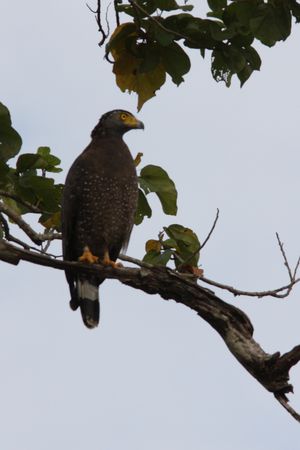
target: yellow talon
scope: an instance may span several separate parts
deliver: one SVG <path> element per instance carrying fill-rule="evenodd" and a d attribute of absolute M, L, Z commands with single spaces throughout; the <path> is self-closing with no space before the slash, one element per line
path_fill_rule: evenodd
<path fill-rule="evenodd" d="M 105 265 L 110 266 L 114 268 L 118 268 L 123 267 L 121 263 L 113 261 L 110 258 L 108 251 L 107 250 L 104 254 L 104 257 L 102 263 Z"/>
<path fill-rule="evenodd" d="M 91 252 L 88 246 L 87 245 L 84 249 L 83 253 L 79 258 L 78 257 L 79 261 L 83 262 L 92 263 L 90 264 L 97 263 L 99 260 L 99 258 L 91 253 Z"/>

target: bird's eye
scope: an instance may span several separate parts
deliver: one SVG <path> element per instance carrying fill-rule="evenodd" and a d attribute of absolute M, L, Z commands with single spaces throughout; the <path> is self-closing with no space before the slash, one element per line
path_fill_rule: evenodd
<path fill-rule="evenodd" d="M 127 116 L 127 114 L 123 113 L 121 115 L 121 120 L 124 120 L 122 121 L 126 120 Z"/>

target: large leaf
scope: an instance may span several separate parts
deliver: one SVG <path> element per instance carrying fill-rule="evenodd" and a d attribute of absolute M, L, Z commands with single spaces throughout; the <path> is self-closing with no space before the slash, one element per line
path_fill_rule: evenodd
<path fill-rule="evenodd" d="M 53 172 L 57 173 L 62 171 L 62 169 L 56 166 L 60 164 L 61 160 L 57 157 L 51 154 L 51 151 L 49 147 L 39 147 L 37 150 L 37 154 L 40 155 L 40 159 L 38 161 L 35 168 L 44 170 L 48 172 Z"/>
<path fill-rule="evenodd" d="M 174 42 L 170 45 L 165 47 L 161 47 L 161 51 L 162 61 L 164 67 L 167 72 L 172 78 L 173 82 L 178 85 L 184 81 L 183 76 L 189 71 L 191 66 L 189 57 L 186 53 L 177 43 Z"/>
<path fill-rule="evenodd" d="M 289 7 L 287 4 L 273 0 L 274 1 L 267 4 L 260 5 L 256 16 L 250 20 L 250 24 L 251 30 L 256 38 L 260 40 L 264 44 L 270 47 L 274 45 L 277 41 L 284 40 L 290 35 L 291 29 L 291 15 Z"/>
<path fill-rule="evenodd" d="M 126 22 L 118 26 L 113 33 L 106 47 L 106 49 L 107 53 L 115 49 L 125 48 L 124 47 L 124 43 L 126 38 L 130 36 L 137 36 L 137 31 L 138 31 L 137 27 L 134 23 L 130 22 Z"/>
<path fill-rule="evenodd" d="M 167 227 L 164 227 L 164 230 L 169 237 L 174 242 L 176 247 L 175 260 L 176 267 L 184 265 L 188 265 L 193 267 L 197 267 L 199 259 L 200 253 L 200 243 L 198 238 L 195 232 L 189 228 L 183 226 L 178 224 L 173 224 Z"/>
<path fill-rule="evenodd" d="M 55 185 L 53 178 L 47 178 L 42 176 L 38 176 L 30 172 L 28 172 L 18 178 L 18 182 L 16 185 L 16 191 L 19 196 L 39 207 L 44 210 L 51 212 L 55 212 L 59 210 L 61 198 L 62 185 Z"/>
<path fill-rule="evenodd" d="M 16 168 L 18 173 L 23 173 L 27 171 L 35 168 L 35 165 L 40 158 L 40 156 L 36 154 L 23 154 L 19 156 L 19 157 L 16 164 Z"/>
<path fill-rule="evenodd" d="M 161 167 L 153 165 L 148 165 L 142 169 L 139 178 L 140 187 L 142 188 L 146 195 L 152 192 L 156 193 L 161 203 L 164 212 L 169 215 L 177 215 L 177 193 L 174 182 L 170 179 L 166 171 L 164 171 Z"/>
<path fill-rule="evenodd" d="M 0 159 L 5 162 L 11 158 L 17 155 L 20 149 L 22 144 L 22 140 L 20 136 L 17 132 L 11 125 L 11 121 L 10 114 L 6 106 L 0 103 Z"/>
<path fill-rule="evenodd" d="M 118 86 L 123 92 L 128 91 L 129 93 L 136 92 L 138 96 L 138 110 L 140 110 L 145 102 L 156 95 L 156 91 L 165 83 L 166 75 L 164 67 L 160 64 L 151 70 L 145 71 L 145 62 L 140 58 L 138 58 L 131 53 L 124 49 L 122 52 L 118 53 L 114 50 L 112 53 L 114 57 L 115 61 L 113 70 L 116 76 L 116 82 Z M 142 65 L 143 62 L 144 68 Z"/>
<path fill-rule="evenodd" d="M 50 153 L 50 147 L 39 147 L 36 154 L 29 153 L 20 155 L 17 161 L 16 168 L 18 173 L 23 173 L 29 170 L 33 170 L 40 169 L 46 172 L 61 172 L 63 169 L 56 167 L 61 162 L 59 158 L 56 157 Z"/>
<path fill-rule="evenodd" d="M 135 215 L 135 219 L 134 221 L 135 225 L 139 225 L 143 220 L 146 217 L 150 218 L 152 215 L 152 211 L 146 198 L 143 192 L 139 188 L 138 195 L 138 204 L 137 209 Z"/>
<path fill-rule="evenodd" d="M 138 96 L 138 110 L 140 110 L 145 102 L 155 95 L 156 91 L 164 84 L 166 77 L 165 69 L 160 62 L 160 56 L 151 42 L 149 45 L 143 43 L 139 43 L 139 35 L 135 27 L 130 26 L 133 24 L 123 24 L 118 27 L 113 34 L 106 49 L 110 51 L 114 59 L 113 71 L 116 76 L 116 82 L 118 86 L 123 92 L 128 91 L 129 93 L 136 92 Z"/>
<path fill-rule="evenodd" d="M 164 266 L 168 263 L 171 258 L 173 253 L 172 250 L 168 250 L 161 252 L 157 252 L 153 250 L 148 251 L 143 258 L 143 261 L 147 263 L 159 266 Z"/>

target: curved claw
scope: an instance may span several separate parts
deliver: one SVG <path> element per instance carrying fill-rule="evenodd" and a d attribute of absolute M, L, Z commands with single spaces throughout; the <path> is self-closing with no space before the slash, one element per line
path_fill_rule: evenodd
<path fill-rule="evenodd" d="M 91 253 L 91 252 L 88 246 L 87 245 L 84 249 L 83 254 L 77 259 L 81 262 L 93 263 L 97 263 L 99 260 L 99 258 Z"/>

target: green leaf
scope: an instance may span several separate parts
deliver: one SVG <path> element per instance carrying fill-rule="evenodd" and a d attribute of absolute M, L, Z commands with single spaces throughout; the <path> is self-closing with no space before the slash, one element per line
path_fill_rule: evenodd
<path fill-rule="evenodd" d="M 54 212 L 58 211 L 60 206 L 62 189 L 62 184 L 55 185 L 53 179 L 35 175 L 29 172 L 30 173 L 26 173 L 18 178 L 17 193 L 20 197 L 25 199 L 45 210 L 50 212 Z"/>
<path fill-rule="evenodd" d="M 160 56 L 159 47 L 155 44 L 141 44 L 139 47 L 139 51 L 142 58 L 142 60 L 139 67 L 139 71 L 141 74 L 144 73 L 150 72 L 155 70 L 158 65 L 160 61 Z"/>
<path fill-rule="evenodd" d="M 290 35 L 291 29 L 291 14 L 288 5 L 279 2 L 275 0 L 273 2 L 260 5 L 256 16 L 250 20 L 250 27 L 255 37 L 261 41 L 264 44 L 270 47 L 274 45 L 277 41 L 284 40 Z"/>
<path fill-rule="evenodd" d="M 9 111 L 6 106 L 0 103 L 0 159 L 5 162 L 11 158 L 17 155 L 20 149 L 22 144 L 22 140 L 20 136 L 17 132 L 11 125 L 11 120 Z"/>
<path fill-rule="evenodd" d="M 49 147 L 45 146 L 40 146 L 42 147 L 38 147 L 37 152 L 37 154 L 41 156 L 46 157 L 49 155 L 50 155 L 51 151 Z"/>
<path fill-rule="evenodd" d="M 147 263 L 159 266 L 166 266 L 169 261 L 171 258 L 173 253 L 172 250 L 168 250 L 161 252 L 157 252 L 153 250 L 149 250 L 143 258 L 143 261 Z"/>
<path fill-rule="evenodd" d="M 238 32 L 244 34 L 248 34 L 250 30 L 249 25 L 250 20 L 257 14 L 258 2 L 253 0 L 244 0 L 241 2 L 232 2 L 224 11 L 222 18 L 227 27 L 234 26 Z"/>
<path fill-rule="evenodd" d="M 121 5 L 123 4 L 117 4 L 116 10 L 119 12 L 122 12 L 138 20 L 144 17 L 147 17 L 147 15 L 152 15 L 155 11 L 157 8 L 155 4 L 154 0 L 147 0 L 147 3 L 143 2 L 142 7 L 145 12 L 140 11 L 139 9 L 137 13 L 137 8 L 132 7 L 131 5 L 127 4 Z"/>
<path fill-rule="evenodd" d="M 51 151 L 49 147 L 39 147 L 37 150 L 37 154 L 42 156 L 41 157 L 37 162 L 35 168 L 40 169 L 42 169 L 48 172 L 53 172 L 57 173 L 62 171 L 62 169 L 54 166 L 60 165 L 61 161 L 58 157 L 57 157 L 51 154 Z"/>
<path fill-rule="evenodd" d="M 189 72 L 191 66 L 189 57 L 186 53 L 177 43 L 173 42 L 172 44 L 166 47 L 161 47 L 161 52 L 162 62 L 164 66 L 167 73 L 172 77 L 172 81 L 177 85 L 184 81 L 183 75 Z"/>
<path fill-rule="evenodd" d="M 226 7 L 227 5 L 227 0 L 207 0 L 209 6 L 212 11 L 218 11 Z"/>
<path fill-rule="evenodd" d="M 167 227 L 164 227 L 165 232 L 170 238 L 176 242 L 176 252 L 180 257 L 180 261 L 178 257 L 176 263 L 176 254 L 175 257 L 176 266 L 179 266 L 185 263 L 185 262 L 192 266 L 197 267 L 199 259 L 200 253 L 200 243 L 198 238 L 196 234 L 190 229 L 178 224 L 173 224 Z"/>
<path fill-rule="evenodd" d="M 39 223 L 41 223 L 46 229 L 50 229 L 58 231 L 61 231 L 61 211 L 58 211 L 52 214 L 42 214 L 40 218 L 39 219 Z"/>
<path fill-rule="evenodd" d="M 136 92 L 138 95 L 138 111 L 142 108 L 143 104 L 155 95 L 156 91 L 165 83 L 166 75 L 165 69 L 161 63 L 157 64 L 152 71 L 149 65 L 144 66 L 143 72 L 141 72 L 141 68 L 143 61 L 142 55 L 145 50 L 145 44 L 139 44 L 136 42 L 137 36 L 134 37 L 134 42 L 131 42 L 132 47 L 129 51 L 125 43 L 127 42 L 120 41 L 118 46 L 113 48 L 111 51 L 114 61 L 113 71 L 116 76 L 116 82 L 119 88 L 123 91 Z M 150 62 L 153 67 L 153 61 L 150 61 Z"/>
<path fill-rule="evenodd" d="M 24 154 L 20 155 L 17 161 L 16 168 L 18 173 L 23 173 L 29 170 L 33 170 L 40 169 L 44 170 L 48 172 L 61 172 L 62 169 L 54 166 L 60 164 L 60 159 L 50 154 L 50 147 L 39 147 L 36 154 Z"/>
<path fill-rule="evenodd" d="M 146 198 L 143 192 L 139 188 L 138 193 L 138 202 L 137 209 L 135 215 L 135 219 L 134 221 L 135 225 L 139 225 L 143 221 L 144 217 L 146 217 L 150 218 L 152 215 L 152 211 Z"/>
<path fill-rule="evenodd" d="M 170 11 L 180 9 L 186 11 L 190 11 L 194 8 L 193 7 L 192 5 L 178 5 L 178 3 L 174 0 L 155 0 L 155 4 L 157 8 L 163 11 Z"/>
<path fill-rule="evenodd" d="M 170 179 L 166 171 L 164 171 L 161 167 L 152 165 L 148 165 L 142 169 L 140 174 L 139 181 L 141 189 L 145 192 L 146 195 L 151 192 L 155 192 L 157 195 L 161 203 L 164 213 L 170 215 L 177 215 L 177 193 L 174 182 Z"/>
<path fill-rule="evenodd" d="M 214 50 L 212 53 L 212 62 L 211 69 L 213 77 L 217 82 L 224 81 L 227 87 L 229 87 L 231 83 L 232 73 L 232 72 L 228 66 L 228 60 L 225 56 L 223 52 L 220 50 Z"/>
<path fill-rule="evenodd" d="M 253 71 L 253 70 L 250 65 L 246 65 L 237 75 L 240 81 L 241 87 L 242 87 L 247 80 L 248 80 L 251 75 Z"/>
<path fill-rule="evenodd" d="M 106 52 L 108 53 L 113 49 L 118 49 L 119 47 L 124 45 L 124 41 L 128 36 L 137 34 L 137 27 L 134 23 L 130 22 L 127 22 L 122 24 L 116 28 L 111 37 L 107 45 L 106 46 Z"/>
<path fill-rule="evenodd" d="M 231 39 L 235 36 L 236 32 L 233 27 L 226 28 L 222 23 L 211 21 L 209 21 L 209 30 L 212 37 L 214 39 L 217 41 L 222 41 L 226 40 Z"/>
<path fill-rule="evenodd" d="M 0 159 L 0 186 L 2 187 L 6 185 L 8 181 L 7 175 L 8 175 L 10 171 L 9 167 L 5 162 Z"/>
<path fill-rule="evenodd" d="M 237 73 L 239 72 L 245 67 L 246 63 L 246 59 L 243 54 L 243 52 L 236 48 L 231 45 L 227 47 L 227 51 L 228 65 L 233 73 Z"/>
<path fill-rule="evenodd" d="M 292 0 L 291 5 L 291 10 L 292 14 L 295 18 L 296 19 L 296 23 L 299 23 L 300 21 L 300 5 L 296 0 Z"/>
<path fill-rule="evenodd" d="M 7 197 L 3 197 L 2 200 L 4 204 L 5 204 L 17 214 L 20 215 L 23 213 L 23 209 L 21 205 L 20 205 L 13 199 Z"/>
<path fill-rule="evenodd" d="M 23 173 L 27 171 L 35 168 L 35 165 L 40 158 L 40 156 L 36 154 L 23 154 L 18 157 L 18 159 L 16 165 L 17 173 Z"/>
<path fill-rule="evenodd" d="M 159 23 L 164 26 L 164 19 L 162 18 L 157 18 L 155 22 L 154 21 L 150 21 L 148 20 L 143 22 L 147 23 L 147 31 L 148 31 L 150 35 L 152 35 L 154 40 L 156 40 L 159 44 L 163 46 L 167 46 L 171 44 L 175 38 L 175 35 L 167 31 L 166 31 L 157 24 Z"/>

